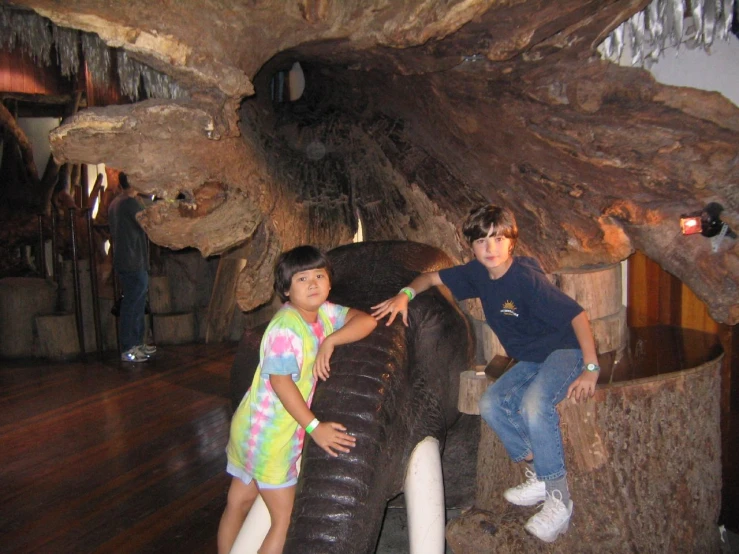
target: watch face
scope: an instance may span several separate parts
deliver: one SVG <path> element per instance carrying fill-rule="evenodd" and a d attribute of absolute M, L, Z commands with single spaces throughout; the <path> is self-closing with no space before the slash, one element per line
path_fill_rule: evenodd
<path fill-rule="evenodd" d="M 591 363 L 586 365 L 586 369 L 589 371 L 596 371 L 600 369 L 598 365 Z"/>

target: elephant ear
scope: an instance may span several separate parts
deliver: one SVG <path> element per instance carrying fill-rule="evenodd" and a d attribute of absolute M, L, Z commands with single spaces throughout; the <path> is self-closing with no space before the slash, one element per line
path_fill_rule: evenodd
<path fill-rule="evenodd" d="M 370 307 L 394 295 L 421 273 L 440 270 L 454 265 L 453 260 L 441 250 L 428 245 L 407 241 L 379 241 L 350 244 L 332 250 L 327 254 L 333 265 L 332 289 L 330 298 L 333 302 L 369 311 Z"/>

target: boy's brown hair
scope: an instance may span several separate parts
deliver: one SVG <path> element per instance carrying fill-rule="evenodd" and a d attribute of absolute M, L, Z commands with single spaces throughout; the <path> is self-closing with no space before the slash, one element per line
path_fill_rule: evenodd
<path fill-rule="evenodd" d="M 514 214 L 510 209 L 490 204 L 475 207 L 471 210 L 463 223 L 462 230 L 465 237 L 471 246 L 475 240 L 489 236 L 502 236 L 511 239 L 511 254 L 515 247 L 518 237 L 518 229 Z"/>

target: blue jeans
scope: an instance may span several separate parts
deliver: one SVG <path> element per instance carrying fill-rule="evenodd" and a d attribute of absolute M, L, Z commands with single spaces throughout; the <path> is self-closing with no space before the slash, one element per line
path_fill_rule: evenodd
<path fill-rule="evenodd" d="M 556 405 L 565 398 L 569 385 L 584 371 L 582 353 L 580 349 L 564 349 L 552 352 L 543 363 L 519 362 L 488 387 L 479 402 L 481 416 L 496 433 L 514 462 L 520 462 L 533 453 L 534 467 L 539 480 L 554 480 L 566 475 L 562 441 Z"/>
<path fill-rule="evenodd" d="M 122 297 L 119 318 L 119 340 L 122 353 L 144 343 L 145 325 L 145 310 L 148 287 L 148 273 L 145 269 L 135 271 L 117 271 Z"/>

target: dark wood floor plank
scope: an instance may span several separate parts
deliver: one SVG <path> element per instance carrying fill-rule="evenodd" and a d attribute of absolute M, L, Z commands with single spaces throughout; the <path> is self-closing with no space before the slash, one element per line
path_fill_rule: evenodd
<path fill-rule="evenodd" d="M 166 551 L 170 544 L 180 552 L 213 552 L 217 525 L 225 503 L 228 479 L 225 473 L 225 447 L 229 425 L 228 376 L 236 345 L 216 347 L 190 346 L 163 349 L 155 362 L 128 367 L 112 358 L 102 362 L 50 364 L 42 369 L 31 362 L 25 372 L 18 365 L 0 368 L 0 450 L 3 462 L 0 476 L 0 549 L 4 552 L 123 552 Z M 192 514 L 200 514 L 209 524 L 204 531 Z M 183 539 L 190 534 L 195 540 Z"/>
<path fill-rule="evenodd" d="M 74 409 L 77 402 L 95 402 L 95 394 L 104 394 L 109 390 L 124 387 L 126 383 L 132 383 L 136 386 L 146 386 L 142 379 L 159 379 L 161 374 L 174 367 L 175 370 L 202 364 L 202 358 L 194 358 L 174 351 L 166 359 L 156 360 L 143 367 L 136 366 L 129 368 L 114 359 L 103 364 L 58 364 L 49 366 L 44 374 L 36 372 L 24 378 L 16 375 L 12 380 L 4 378 L 6 371 L 0 372 L 0 437 L 4 426 L 13 424 L 17 421 L 31 416 L 42 417 L 49 411 L 66 407 Z"/>
<path fill-rule="evenodd" d="M 145 390 L 139 387 L 126 389 L 113 397 L 94 402 L 78 403 L 59 412 L 47 412 L 42 418 L 34 418 L 26 423 L 34 426 L 37 434 L 30 436 L 19 427 L 0 434 L 6 450 L 6 470 L 13 471 L 16 465 L 32 464 L 41 466 L 52 463 L 61 454 L 67 451 L 70 442 L 74 442 L 78 449 L 84 450 L 105 439 L 113 441 L 126 434 L 145 431 L 170 417 L 188 418 L 188 413 L 199 407 L 194 392 L 184 389 L 174 395 L 170 387 L 159 382 L 151 382 Z M 152 395 L 143 395 L 144 390 L 150 391 Z M 167 403 L 161 400 L 166 395 Z"/>
<path fill-rule="evenodd" d="M 229 481 L 226 473 L 222 472 L 217 476 L 192 489 L 172 503 L 132 526 L 126 535 L 119 535 L 102 545 L 98 550 L 99 554 L 134 553 L 143 552 L 158 542 L 161 551 L 166 548 L 172 551 L 182 551 L 185 544 L 190 543 L 197 534 L 197 530 L 203 522 L 191 521 L 184 529 L 178 522 L 189 519 L 193 511 L 201 511 L 217 503 L 218 520 L 223 508 L 223 504 Z M 216 546 L 213 540 L 217 526 L 217 521 L 214 530 L 212 522 L 205 541 L 211 543 L 211 550 Z"/>
<path fill-rule="evenodd" d="M 197 457 L 211 448 L 220 449 L 226 440 L 225 430 L 228 424 L 228 413 L 223 405 L 202 414 L 190 414 L 194 421 L 155 429 L 149 426 L 128 434 L 125 442 L 115 439 L 89 449 L 76 452 L 68 457 L 68 462 L 62 467 L 48 465 L 46 470 L 30 477 L 17 472 L 8 479 L 3 478 L 0 483 L 5 484 L 0 500 L 1 505 L 22 498 L 25 504 L 11 514 L 3 514 L 4 509 L 0 507 L 0 517 L 11 521 L 24 518 L 26 510 L 33 510 L 35 505 L 51 498 L 80 498 L 79 491 L 90 489 L 99 494 L 108 486 L 125 477 L 140 479 L 139 474 L 161 474 L 174 463 L 181 464 L 182 458 L 191 452 Z M 91 499 L 81 496 L 87 503 Z M 69 503 L 64 508 L 69 509 Z"/>

